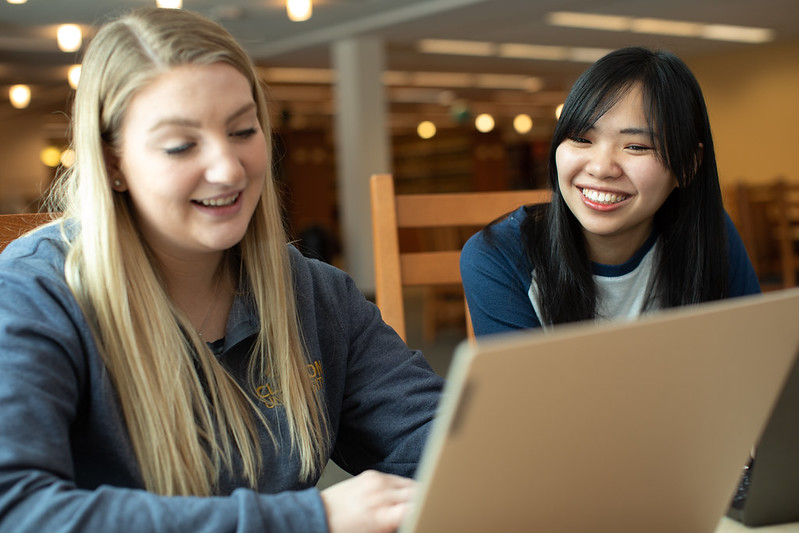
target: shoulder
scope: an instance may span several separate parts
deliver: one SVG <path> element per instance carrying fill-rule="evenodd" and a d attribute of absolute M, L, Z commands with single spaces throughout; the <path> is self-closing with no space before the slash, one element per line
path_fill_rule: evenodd
<path fill-rule="evenodd" d="M 727 236 L 727 246 L 729 282 L 728 293 L 729 296 L 738 296 L 742 295 L 755 294 L 761 291 L 759 281 L 750 260 L 746 249 L 738 231 L 729 215 L 725 211 L 724 216 L 725 227 Z"/>
<path fill-rule="evenodd" d="M 0 256 L 0 331 L 6 346 L 15 345 L 18 351 L 24 346 L 25 354 L 34 354 L 41 360 L 54 361 L 63 353 L 77 364 L 88 344 L 93 342 L 93 336 L 86 318 L 66 279 L 64 265 L 69 246 L 62 236 L 60 224 L 45 226 L 9 244 Z"/>
<path fill-rule="evenodd" d="M 317 259 L 306 257 L 294 245 L 288 245 L 288 252 L 295 284 L 298 290 L 305 288 L 316 287 L 329 287 L 335 285 L 346 284 L 351 282 L 351 278 L 345 272 L 334 266 Z"/>
<path fill-rule="evenodd" d="M 49 224 L 11 242 L 0 255 L 0 270 L 3 278 L 19 276 L 20 280 L 30 280 L 44 277 L 48 277 L 63 280 L 64 276 L 64 265 L 68 246 L 63 237 L 60 223 Z"/>
<path fill-rule="evenodd" d="M 291 263 L 295 297 L 301 314 L 307 316 L 314 315 L 318 317 L 328 315 L 333 316 L 340 315 L 346 309 L 358 308 L 365 298 L 349 274 L 334 266 L 320 260 L 303 256 L 301 252 L 292 245 L 288 245 L 288 251 Z"/>
<path fill-rule="evenodd" d="M 741 256 L 748 256 L 742 240 L 738 231 L 734 223 L 728 213 L 724 210 L 724 224 L 727 240 L 728 254 L 731 260 Z"/>
<path fill-rule="evenodd" d="M 462 251 L 462 263 L 465 259 L 470 259 L 483 254 L 494 255 L 507 255 L 516 256 L 523 255 L 524 249 L 524 241 L 522 236 L 521 227 L 523 221 L 527 215 L 524 207 L 520 207 L 499 221 L 489 225 L 469 238 Z"/>

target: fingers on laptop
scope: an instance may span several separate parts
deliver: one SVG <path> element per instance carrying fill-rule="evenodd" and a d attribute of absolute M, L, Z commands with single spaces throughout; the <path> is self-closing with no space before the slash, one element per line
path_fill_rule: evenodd
<path fill-rule="evenodd" d="M 385 533 L 396 531 L 399 527 L 408 511 L 415 487 L 414 480 L 370 470 L 323 490 L 321 496 L 326 509 L 330 533 L 348 532 Z"/>

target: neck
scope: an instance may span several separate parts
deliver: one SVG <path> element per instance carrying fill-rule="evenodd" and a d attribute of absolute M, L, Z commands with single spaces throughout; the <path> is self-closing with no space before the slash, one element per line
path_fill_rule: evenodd
<path fill-rule="evenodd" d="M 649 225 L 633 233 L 625 233 L 618 235 L 597 235 L 584 233 L 586 246 L 589 258 L 592 262 L 607 265 L 617 265 L 622 264 L 629 260 L 643 245 L 649 237 L 653 227 Z"/>
<path fill-rule="evenodd" d="M 227 319 L 233 300 L 235 284 L 231 278 L 230 270 L 225 264 L 221 255 L 214 261 L 197 261 L 185 264 L 180 264 L 180 268 L 165 269 L 165 275 L 169 295 L 176 307 L 184 313 L 200 336 L 207 341 L 212 341 L 224 336 Z"/>

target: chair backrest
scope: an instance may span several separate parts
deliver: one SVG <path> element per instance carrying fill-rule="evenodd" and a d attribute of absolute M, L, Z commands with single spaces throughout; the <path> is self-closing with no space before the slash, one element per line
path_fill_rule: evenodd
<path fill-rule="evenodd" d="M 781 276 L 782 271 L 778 230 L 778 207 L 775 195 L 776 191 L 773 182 L 763 183 L 755 183 L 739 182 L 735 188 L 736 195 L 737 225 L 751 262 L 764 290 L 771 290 L 782 287 Z"/>
<path fill-rule="evenodd" d="M 370 177 L 376 292 L 376 302 L 386 322 L 393 327 L 402 338 L 406 339 L 405 315 L 402 289 L 406 286 L 443 285 L 461 284 L 459 264 L 460 249 L 402 253 L 399 244 L 399 229 L 408 228 L 480 227 L 523 205 L 549 202 L 550 190 L 528 190 L 431 194 L 410 194 L 396 195 L 392 175 L 381 174 Z M 467 309 L 467 329 L 469 336 L 473 335 Z"/>
<path fill-rule="evenodd" d="M 780 245 L 780 255 L 782 266 L 782 279 L 784 288 L 794 287 L 797 283 L 797 272 L 799 268 L 799 183 L 783 181 L 779 181 L 774 185 L 777 209 L 778 234 Z"/>
<path fill-rule="evenodd" d="M 741 236 L 764 291 L 792 287 L 797 285 L 796 273 L 799 268 L 799 183 L 787 181 L 782 176 L 764 183 L 739 183 L 736 188 L 738 204 L 738 223 Z"/>
<path fill-rule="evenodd" d="M 54 216 L 52 213 L 26 213 L 22 214 L 4 214 L 0 215 L 0 253 L 9 243 L 25 233 L 43 224 L 52 220 Z"/>

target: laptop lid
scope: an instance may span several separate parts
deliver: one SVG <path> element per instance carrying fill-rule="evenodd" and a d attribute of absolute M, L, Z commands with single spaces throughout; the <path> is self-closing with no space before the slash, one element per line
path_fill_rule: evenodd
<path fill-rule="evenodd" d="M 739 489 L 743 492 L 741 500 L 735 500 L 727 515 L 749 526 L 758 526 L 789 522 L 799 522 L 799 361 L 797 361 L 790 372 L 785 385 L 778 399 L 756 448 L 756 457 L 747 477 L 747 483 Z"/>
<path fill-rule="evenodd" d="M 516 332 L 458 346 L 453 360 L 440 409 L 418 471 L 419 485 L 412 511 L 400 531 L 419 533 L 449 531 L 516 531 L 713 532 L 726 511 L 751 449 L 761 432 L 799 347 L 799 289 L 663 311 L 630 322 L 590 323 L 560 326 L 550 333 L 539 331 Z"/>

